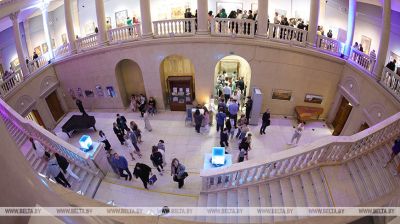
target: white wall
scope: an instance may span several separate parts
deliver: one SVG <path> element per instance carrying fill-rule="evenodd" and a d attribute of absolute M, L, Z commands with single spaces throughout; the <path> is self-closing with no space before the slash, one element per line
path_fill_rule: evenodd
<path fill-rule="evenodd" d="M 55 43 L 56 47 L 57 47 L 63 44 L 61 35 L 65 33 L 66 34 L 67 33 L 66 28 L 65 16 L 64 11 L 64 5 L 62 5 L 50 13 L 49 14 L 49 22 L 48 20 L 50 35 L 55 41 Z"/>
<path fill-rule="evenodd" d="M 391 29 L 390 38 L 388 50 L 387 55 L 386 62 L 390 61 L 389 60 L 390 53 L 391 51 L 398 55 L 400 55 L 400 13 L 398 12 L 392 11 L 392 15 L 391 22 L 392 20 Z M 399 67 L 400 65 L 400 61 L 397 62 L 397 67 Z"/>

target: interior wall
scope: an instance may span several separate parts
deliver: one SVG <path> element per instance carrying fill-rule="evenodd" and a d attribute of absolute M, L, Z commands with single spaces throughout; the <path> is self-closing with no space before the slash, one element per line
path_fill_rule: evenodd
<path fill-rule="evenodd" d="M 11 27 L 7 29 L 6 29 L 1 32 L 0 33 L 0 55 L 1 61 L 4 71 L 9 70 L 10 66 L 10 63 L 14 60 L 18 58 L 15 41 L 14 39 L 13 28 Z M 20 23 L 20 27 L 21 33 L 22 39 L 21 37 L 23 48 L 26 49 L 26 45 L 25 38 L 24 39 L 25 34 L 23 29 L 23 25 L 24 24 Z M 26 54 L 25 50 L 24 51 L 25 56 Z"/>
<path fill-rule="evenodd" d="M 145 94 L 145 88 L 142 74 L 138 64 L 130 60 L 123 60 L 118 63 L 116 70 L 116 75 L 118 83 L 119 90 L 123 103 L 125 107 L 129 106 L 130 100 L 130 96 L 134 94 L 136 95 L 141 94 Z"/>
<path fill-rule="evenodd" d="M 386 62 L 388 62 L 390 58 L 390 53 L 391 51 L 398 55 L 400 55 L 400 12 L 392 11 L 391 25 L 391 29 L 389 45 L 386 60 Z M 400 63 L 398 60 L 397 65 L 397 67 L 400 67 Z"/>

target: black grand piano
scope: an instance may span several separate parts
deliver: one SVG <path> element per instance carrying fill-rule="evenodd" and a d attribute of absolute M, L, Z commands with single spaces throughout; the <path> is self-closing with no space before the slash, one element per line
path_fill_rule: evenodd
<path fill-rule="evenodd" d="M 73 131 L 86 129 L 93 128 L 95 132 L 96 131 L 95 124 L 96 122 L 94 116 L 90 116 L 86 115 L 87 116 L 79 115 L 73 115 L 62 127 L 62 131 L 66 133 L 69 137 L 71 137 L 70 133 L 74 132 Z"/>

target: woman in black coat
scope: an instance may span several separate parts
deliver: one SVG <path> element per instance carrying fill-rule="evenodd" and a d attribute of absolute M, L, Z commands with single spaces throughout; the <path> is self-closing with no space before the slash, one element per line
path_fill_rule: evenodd
<path fill-rule="evenodd" d="M 55 153 L 55 155 L 57 162 L 59 166 L 63 172 L 64 174 L 69 173 L 70 175 L 71 176 L 77 180 L 80 181 L 80 178 L 73 172 L 69 163 L 66 158 L 62 156 L 57 153 Z"/>
<path fill-rule="evenodd" d="M 158 151 L 158 147 L 156 146 L 152 146 L 152 153 L 150 157 L 150 159 L 155 167 L 156 167 L 160 174 L 160 175 L 164 175 L 162 173 L 163 170 L 164 172 L 163 165 L 163 158 L 162 153 Z"/>
<path fill-rule="evenodd" d="M 121 144 L 122 145 L 124 145 L 125 141 L 124 137 L 124 133 L 123 130 L 122 130 L 118 127 L 117 123 L 114 122 L 113 125 L 113 130 Z"/>
<path fill-rule="evenodd" d="M 270 125 L 270 110 L 268 109 L 267 108 L 266 112 L 263 113 L 262 119 L 262 123 L 260 131 L 260 135 L 265 134 L 266 134 L 265 131 L 266 127 Z"/>
<path fill-rule="evenodd" d="M 142 181 L 145 188 L 145 189 L 149 189 L 147 187 L 147 185 L 149 182 L 149 177 L 151 173 L 151 168 L 145 164 L 140 163 L 136 163 L 136 165 L 134 169 L 133 174 L 134 174 L 136 178 L 140 178 Z"/>

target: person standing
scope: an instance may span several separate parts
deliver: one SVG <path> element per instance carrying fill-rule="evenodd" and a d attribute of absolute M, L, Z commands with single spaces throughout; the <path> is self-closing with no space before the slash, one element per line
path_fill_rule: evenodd
<path fill-rule="evenodd" d="M 148 111 L 150 115 L 154 116 L 157 110 L 156 109 L 156 102 L 154 98 L 155 97 L 150 97 L 148 103 Z"/>
<path fill-rule="evenodd" d="M 118 153 L 114 153 L 114 156 L 113 161 L 116 166 L 118 169 L 120 176 L 125 178 L 127 181 L 129 176 L 129 181 L 131 181 L 132 177 L 131 172 L 129 170 L 128 163 L 125 157 L 123 156 L 118 155 Z M 127 174 L 123 174 L 125 173 L 123 171 L 127 172 Z"/>
<path fill-rule="evenodd" d="M 225 125 L 228 131 L 228 134 L 230 134 L 230 139 L 233 139 L 235 130 L 234 126 L 234 122 L 233 119 L 228 118 L 226 121 Z"/>
<path fill-rule="evenodd" d="M 135 95 L 131 95 L 130 104 L 132 112 L 136 112 L 137 108 L 137 104 L 136 97 Z"/>
<path fill-rule="evenodd" d="M 221 131 L 220 134 L 220 146 L 223 147 L 228 147 L 229 145 L 228 141 L 229 137 L 229 133 L 227 128 L 223 128 L 225 129 Z"/>
<path fill-rule="evenodd" d="M 111 146 L 108 140 L 105 135 L 105 134 L 101 129 L 99 132 L 100 139 L 100 143 L 101 142 L 105 144 L 105 150 L 108 152 L 112 151 L 111 150 Z"/>
<path fill-rule="evenodd" d="M 263 114 L 262 119 L 262 123 L 260 131 L 260 135 L 265 134 L 266 134 L 265 132 L 266 126 L 267 128 L 270 124 L 270 111 L 268 108 Z"/>
<path fill-rule="evenodd" d="M 149 182 L 149 177 L 151 174 L 151 169 L 148 165 L 141 163 L 136 163 L 133 174 L 134 174 L 136 178 L 140 178 L 146 190 L 147 188 L 148 190 L 147 185 Z"/>
<path fill-rule="evenodd" d="M 392 152 L 390 158 L 383 167 L 386 168 L 394 159 L 400 152 L 400 138 L 394 141 L 394 144 L 392 148 Z"/>
<path fill-rule="evenodd" d="M 115 121 L 113 124 L 113 130 L 119 141 L 120 141 L 121 145 L 124 145 L 125 143 L 124 135 L 124 131 L 121 129 L 120 128 Z"/>
<path fill-rule="evenodd" d="M 205 107 L 203 107 L 204 112 L 203 116 L 202 127 L 203 127 L 202 129 L 202 133 L 206 134 L 209 133 L 210 121 L 210 114 L 207 108 Z"/>
<path fill-rule="evenodd" d="M 74 97 L 73 99 L 74 99 L 77 106 L 79 110 L 82 114 L 84 116 L 88 116 L 88 115 L 85 110 L 83 106 L 82 101 Z"/>
<path fill-rule="evenodd" d="M 239 109 L 239 107 L 236 101 L 236 100 L 233 99 L 231 104 L 228 107 L 228 111 L 230 115 L 230 118 L 234 120 L 235 130 L 237 127 L 237 116 Z"/>
<path fill-rule="evenodd" d="M 246 112 L 245 110 L 247 120 L 246 124 L 249 124 L 250 115 L 252 110 L 253 102 L 252 98 L 249 95 L 247 98 L 247 101 L 245 105 L 246 109 Z"/>
<path fill-rule="evenodd" d="M 304 131 L 304 124 L 302 123 L 300 123 L 295 130 L 294 134 L 293 134 L 290 144 L 291 146 L 296 138 L 296 145 L 297 145 L 299 141 L 303 131 Z"/>
<path fill-rule="evenodd" d="M 145 129 L 148 130 L 150 133 L 152 130 L 152 129 L 149 119 L 149 113 L 147 110 L 144 112 L 143 121 L 144 119 Z"/>
<path fill-rule="evenodd" d="M 172 161 L 171 166 L 171 176 L 173 176 L 173 181 L 178 182 L 178 188 L 182 188 L 184 184 L 184 180 L 188 175 L 186 171 L 185 173 L 185 166 L 179 162 L 180 161 L 176 158 L 175 157 Z"/>
<path fill-rule="evenodd" d="M 71 188 L 71 186 L 70 184 L 61 171 L 61 170 L 57 161 L 56 157 L 54 157 L 48 161 L 47 166 L 47 171 L 46 175 L 53 177 L 56 181 L 58 183 L 66 188 Z"/>
<path fill-rule="evenodd" d="M 370 67 L 369 69 L 373 70 L 375 61 L 376 61 L 376 54 L 375 50 L 372 50 L 369 55 L 370 57 Z"/>
<path fill-rule="evenodd" d="M 163 166 L 166 166 L 167 164 L 166 160 L 167 161 L 165 154 L 165 144 L 164 140 L 159 140 L 158 144 L 157 145 L 158 151 L 161 152 L 161 153 L 163 157 Z"/>
<path fill-rule="evenodd" d="M 232 93 L 231 87 L 227 84 L 226 84 L 223 89 L 223 90 L 225 101 L 228 101 L 229 100 Z"/>
<path fill-rule="evenodd" d="M 244 114 L 242 114 L 238 122 L 238 131 L 236 135 L 236 138 L 239 138 L 241 135 L 242 129 L 245 124 L 246 126 L 247 120 Z"/>
<path fill-rule="evenodd" d="M 48 153 L 45 149 L 45 148 L 39 141 L 35 140 L 31 137 L 29 139 L 32 145 L 33 150 L 34 148 L 35 155 L 37 159 L 49 159 L 50 157 L 50 153 Z M 45 158 L 43 157 L 46 156 Z"/>
<path fill-rule="evenodd" d="M 395 72 L 396 66 L 396 61 L 394 58 L 392 62 L 391 60 L 386 66 L 386 67 L 394 72 Z"/>
<path fill-rule="evenodd" d="M 154 167 L 156 167 L 156 168 L 161 176 L 162 176 L 164 171 L 163 166 L 163 157 L 161 151 L 160 153 L 157 146 L 152 146 L 152 154 L 150 155 L 150 159 L 152 162 Z"/>
<path fill-rule="evenodd" d="M 39 64 L 37 59 L 38 59 L 39 56 L 38 55 L 35 50 L 33 53 L 33 60 L 35 63 L 37 68 L 39 68 Z"/>
<path fill-rule="evenodd" d="M 216 121 L 217 125 L 216 123 L 217 133 L 220 129 L 221 131 L 223 130 L 225 121 L 226 115 L 224 112 L 222 107 L 220 107 L 218 112 L 216 116 Z"/>
<path fill-rule="evenodd" d="M 61 169 L 64 173 L 64 174 L 68 173 L 75 179 L 79 182 L 82 180 L 71 170 L 71 167 L 69 162 L 68 162 L 66 158 L 62 156 L 57 153 L 55 153 L 55 156 L 58 164 Z"/>
<path fill-rule="evenodd" d="M 133 153 L 137 154 L 139 157 L 140 159 L 142 156 L 140 152 L 140 150 L 137 144 L 138 142 L 137 136 L 135 132 L 133 131 L 128 131 L 127 135 L 128 135 L 134 148 Z M 136 160 L 135 159 L 133 155 L 131 151 L 130 154 L 132 158 L 132 160 Z"/>
<path fill-rule="evenodd" d="M 126 123 L 127 121 L 125 117 L 120 115 L 120 114 L 115 115 L 117 116 L 116 122 L 117 124 L 120 129 L 121 131 L 122 129 L 123 134 L 125 134 L 125 130 L 128 130 L 129 129 Z"/>
<path fill-rule="evenodd" d="M 202 115 L 201 114 L 199 110 L 200 109 L 196 109 L 196 110 L 193 116 L 194 118 L 195 125 L 195 129 L 197 133 L 200 133 L 200 129 L 204 116 Z"/>
<path fill-rule="evenodd" d="M 251 149 L 251 139 L 252 135 L 249 133 L 246 138 L 245 136 L 244 138 L 243 138 L 239 145 L 239 151 L 244 150 L 244 157 L 247 161 L 248 159 L 248 151 L 252 150 Z"/>
<path fill-rule="evenodd" d="M 145 96 L 142 94 L 140 94 L 139 103 L 139 110 L 141 114 L 141 117 L 145 116 L 144 115 L 144 113 L 146 109 L 147 100 Z"/>

